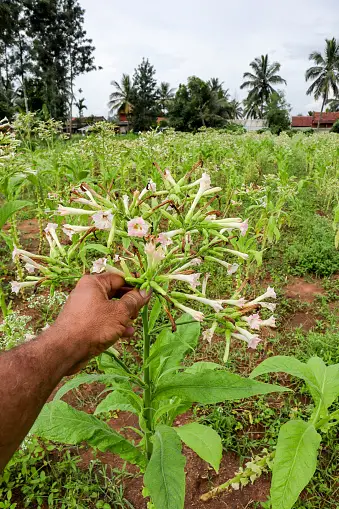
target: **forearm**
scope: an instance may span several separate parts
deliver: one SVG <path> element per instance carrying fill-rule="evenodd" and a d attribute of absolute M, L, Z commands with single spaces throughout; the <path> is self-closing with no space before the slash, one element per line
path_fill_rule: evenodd
<path fill-rule="evenodd" d="M 20 444 L 32 426 L 44 404 L 63 376 L 69 372 L 78 360 L 80 354 L 79 347 L 66 337 L 63 331 L 53 326 L 36 339 L 0 355 L 0 393 L 1 409 L 0 432 L 0 472 Z"/>

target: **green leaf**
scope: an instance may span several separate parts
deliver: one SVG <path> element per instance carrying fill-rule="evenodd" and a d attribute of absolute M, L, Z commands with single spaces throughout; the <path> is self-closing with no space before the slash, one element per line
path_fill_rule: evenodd
<path fill-rule="evenodd" d="M 282 372 L 300 378 L 304 380 L 310 377 L 310 373 L 306 365 L 297 359 L 293 357 L 285 356 L 275 356 L 266 359 L 254 369 L 250 375 L 251 379 L 267 373 L 273 373 Z"/>
<path fill-rule="evenodd" d="M 112 429 L 106 424 L 94 416 L 73 408 L 63 401 L 54 401 L 44 406 L 32 430 L 32 433 L 50 440 L 67 444 L 75 445 L 84 441 L 103 452 L 108 451 L 119 454 L 124 459 L 132 463 L 136 463 L 141 466 L 144 465 L 145 459 L 141 452 L 131 443 Z"/>
<path fill-rule="evenodd" d="M 155 302 L 152 307 L 149 317 L 149 332 L 153 332 L 152 331 L 157 320 L 159 316 L 162 308 L 162 304 L 160 299 L 157 295 L 156 298 Z"/>
<path fill-rule="evenodd" d="M 54 401 L 59 400 L 68 392 L 78 387 L 83 384 L 89 384 L 94 382 L 106 384 L 111 386 L 114 385 L 119 386 L 119 382 L 124 382 L 128 381 L 128 377 L 114 374 L 100 374 L 96 375 L 90 374 L 82 374 L 84 375 L 79 375 L 73 378 L 67 382 L 59 389 L 54 397 Z"/>
<path fill-rule="evenodd" d="M 186 345 L 187 350 L 192 349 L 190 350 L 194 351 L 194 348 L 190 347 L 191 346 L 187 343 L 184 344 L 181 340 L 179 341 L 174 341 L 156 348 L 152 348 L 152 352 L 151 354 L 144 365 L 144 367 L 145 367 L 149 366 L 152 362 L 159 358 L 163 358 L 171 356 L 172 352 L 178 349 L 182 349 L 184 345 L 185 347 Z"/>
<path fill-rule="evenodd" d="M 327 415 L 327 410 L 339 395 L 339 365 L 332 365 L 327 367 L 321 358 L 317 357 L 313 357 L 306 363 L 313 376 L 313 384 L 316 390 L 312 390 L 310 386 L 310 390 L 315 401 L 319 408 L 319 414 L 321 418 Z"/>
<path fill-rule="evenodd" d="M 32 205 L 32 203 L 28 201 L 18 200 L 14 200 L 4 204 L 0 209 L 0 230 L 2 229 L 5 224 L 12 215 L 20 210 L 25 207 Z"/>
<path fill-rule="evenodd" d="M 209 463 L 218 474 L 219 467 L 222 456 L 222 444 L 221 439 L 217 432 L 210 427 L 196 423 L 191 423 L 175 428 L 175 429 L 182 441 L 195 452 L 205 461 Z"/>
<path fill-rule="evenodd" d="M 189 314 L 184 314 L 177 321 L 177 331 L 173 333 L 168 329 L 164 329 L 157 338 L 151 349 L 151 355 L 160 348 L 166 345 L 172 345 L 173 349 L 167 349 L 163 357 L 161 356 L 156 358 L 150 365 L 152 379 L 156 378 L 156 373 L 161 365 L 161 373 L 176 367 L 179 367 L 182 360 L 187 351 L 191 348 L 196 348 L 200 334 L 200 323 L 196 321 L 192 322 L 192 318 Z"/>
<path fill-rule="evenodd" d="M 140 413 L 142 405 L 141 399 L 131 391 L 132 395 L 128 391 L 122 392 L 118 390 L 110 393 L 104 400 L 100 402 L 95 411 L 94 414 L 97 415 L 101 413 L 113 411 L 115 410 L 128 411 L 138 415 Z"/>
<path fill-rule="evenodd" d="M 178 396 L 184 401 L 197 402 L 203 404 L 211 404 L 229 400 L 236 400 L 249 397 L 254 395 L 288 391 L 289 389 L 280 386 L 262 383 L 247 378 L 243 378 L 238 375 L 229 372 L 225 370 L 221 371 L 216 371 L 209 370 L 192 374 L 184 373 L 179 373 L 164 377 L 157 386 L 154 395 L 154 399 L 159 398 Z"/>
<path fill-rule="evenodd" d="M 278 440 L 275 459 L 274 459 L 271 491 L 272 509 L 289 509 L 293 506 L 302 490 L 308 483 L 315 472 L 317 460 L 317 454 L 320 443 L 321 437 L 312 424 L 302 421 L 292 420 L 283 425 L 280 430 Z"/>
<path fill-rule="evenodd" d="M 181 453 L 181 442 L 177 434 L 174 429 L 164 425 L 161 425 L 156 428 L 153 438 L 153 452 L 144 476 L 144 483 L 149 492 L 156 509 L 184 509 L 185 485 L 185 475 L 184 470 L 186 459 Z"/>
<path fill-rule="evenodd" d="M 199 373 L 203 371 L 211 370 L 215 370 L 219 369 L 220 370 L 224 369 L 224 366 L 218 364 L 213 362 L 201 361 L 196 363 L 195 363 L 187 368 L 188 369 L 185 369 L 184 373 Z"/>

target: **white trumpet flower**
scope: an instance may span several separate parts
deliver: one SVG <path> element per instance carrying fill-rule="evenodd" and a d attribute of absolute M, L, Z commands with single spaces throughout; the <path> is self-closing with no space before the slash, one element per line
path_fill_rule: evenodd
<path fill-rule="evenodd" d="M 37 285 L 39 281 L 20 282 L 16 281 L 12 281 L 11 283 L 10 281 L 12 292 L 17 294 L 19 293 L 21 289 L 31 287 L 33 287 Z"/>
<path fill-rule="evenodd" d="M 217 327 L 217 322 L 215 321 L 213 321 L 211 328 L 208 329 L 204 331 L 202 335 L 204 340 L 206 340 L 210 345 L 213 338 L 214 334 L 214 333 Z"/>
<path fill-rule="evenodd" d="M 87 232 L 91 227 L 87 226 L 83 226 L 67 224 L 62 225 L 62 229 L 63 233 L 71 239 L 74 234 L 83 233 Z"/>
<path fill-rule="evenodd" d="M 209 299 L 204 297 L 196 296 L 198 295 L 182 294 L 188 299 L 194 300 L 208 306 L 212 307 L 216 313 L 223 310 L 223 306 L 224 300 L 216 299 L 218 300 Z"/>
<path fill-rule="evenodd" d="M 189 275 L 183 274 L 171 274 L 163 276 L 167 279 L 171 280 L 175 280 L 185 282 L 194 290 L 196 289 L 198 285 L 200 285 L 199 279 L 201 274 L 199 273 L 194 273 Z"/>
<path fill-rule="evenodd" d="M 179 309 L 180 309 L 191 316 L 197 321 L 201 322 L 204 320 L 204 316 L 203 313 L 188 307 L 178 302 L 173 300 L 174 305 Z"/>
<path fill-rule="evenodd" d="M 78 208 L 69 207 L 65 207 L 59 204 L 58 207 L 58 211 L 59 215 L 63 216 L 70 215 L 92 215 L 97 213 L 97 211 L 95 210 L 86 210 Z"/>

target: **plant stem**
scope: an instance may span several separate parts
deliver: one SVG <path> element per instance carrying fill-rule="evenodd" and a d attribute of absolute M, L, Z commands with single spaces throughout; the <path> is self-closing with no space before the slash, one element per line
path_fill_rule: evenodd
<path fill-rule="evenodd" d="M 146 386 L 144 390 L 143 397 L 143 403 L 144 411 L 143 415 L 146 427 L 145 439 L 146 445 L 146 453 L 149 460 L 152 453 L 152 445 L 151 441 L 152 429 L 151 396 L 151 391 L 150 368 L 147 364 L 148 359 L 150 354 L 150 340 L 148 318 L 148 305 L 145 305 L 142 311 L 143 335 L 144 345 L 144 355 L 143 359 L 144 363 L 144 382 Z"/>

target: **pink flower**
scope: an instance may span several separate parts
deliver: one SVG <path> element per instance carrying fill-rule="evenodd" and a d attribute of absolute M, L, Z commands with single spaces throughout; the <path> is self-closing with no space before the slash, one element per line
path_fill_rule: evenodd
<path fill-rule="evenodd" d="M 28 287 L 32 287 L 36 285 L 39 282 L 37 281 L 23 282 L 13 281 L 11 282 L 10 283 L 12 292 L 17 294 L 19 293 L 21 289 Z"/>
<path fill-rule="evenodd" d="M 154 267 L 159 264 L 161 260 L 165 259 L 165 254 L 161 246 L 160 245 L 157 249 L 152 241 L 148 243 L 146 243 L 145 247 L 145 251 L 147 258 L 149 268 L 150 267 Z"/>
<path fill-rule="evenodd" d="M 242 236 L 245 236 L 248 229 L 248 224 L 247 220 L 239 224 L 240 228 L 240 231 Z"/>
<path fill-rule="evenodd" d="M 49 234 L 53 236 L 53 232 L 54 234 L 57 228 L 58 228 L 58 224 L 56 223 L 48 223 L 45 229 L 43 230 L 48 234 Z"/>
<path fill-rule="evenodd" d="M 160 233 L 157 239 L 156 239 L 163 247 L 167 247 L 169 245 L 173 244 L 173 242 L 171 238 L 166 235 L 166 233 Z"/>
<path fill-rule="evenodd" d="M 243 308 L 244 307 L 246 302 L 244 298 L 242 297 L 238 299 L 232 299 L 224 300 L 224 303 L 228 305 L 235 306 L 241 308 Z"/>
<path fill-rule="evenodd" d="M 240 327 L 236 327 L 239 332 L 240 333 L 232 333 L 232 337 L 239 339 L 246 342 L 248 346 L 248 348 L 256 349 L 257 345 L 260 343 L 261 339 L 257 334 L 252 334 L 248 331 L 247 330 Z"/>
<path fill-rule="evenodd" d="M 274 318 L 273 314 L 271 317 L 265 320 L 262 320 L 260 326 L 262 327 L 266 327 L 264 326 L 275 328 L 276 326 L 275 316 Z"/>
<path fill-rule="evenodd" d="M 93 273 L 100 273 L 106 270 L 107 259 L 105 258 L 99 258 L 93 262 L 92 270 L 90 271 Z"/>
<path fill-rule="evenodd" d="M 217 327 L 217 323 L 218 322 L 214 321 L 210 329 L 205 330 L 203 333 L 203 339 L 206 340 L 210 345 L 213 338 L 214 333 Z"/>
<path fill-rule="evenodd" d="M 112 215 L 111 210 L 106 210 L 108 211 L 100 211 L 91 216 L 94 222 L 95 226 L 95 227 L 101 230 L 110 230 L 112 227 L 113 213 Z"/>
<path fill-rule="evenodd" d="M 31 274 L 35 272 L 36 268 L 34 265 L 28 262 L 25 265 L 25 270 L 26 268 L 27 272 Z"/>
<path fill-rule="evenodd" d="M 261 325 L 262 321 L 259 315 L 260 314 L 251 314 L 253 315 L 243 317 L 244 321 L 246 321 L 250 328 L 255 330 L 259 330 Z"/>
<path fill-rule="evenodd" d="M 127 223 L 128 227 L 128 235 L 134 237 L 143 237 L 148 234 L 149 224 L 141 217 L 137 217 L 132 219 Z"/>

